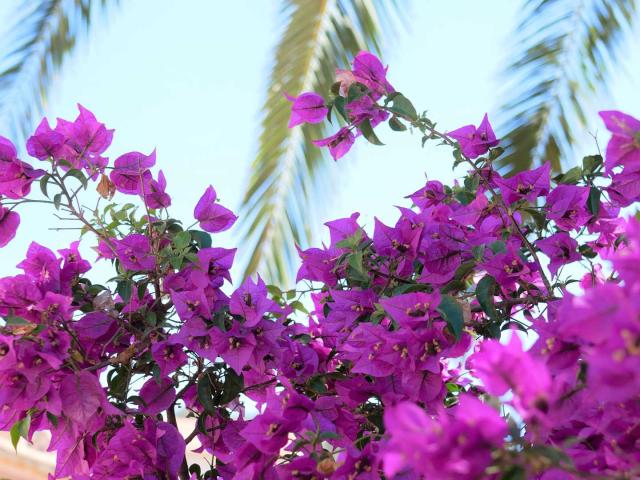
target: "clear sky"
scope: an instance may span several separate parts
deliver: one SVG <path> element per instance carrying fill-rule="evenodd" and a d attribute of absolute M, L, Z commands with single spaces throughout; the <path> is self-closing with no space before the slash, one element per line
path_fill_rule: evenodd
<path fill-rule="evenodd" d="M 80 102 L 116 132 L 109 154 L 112 159 L 130 150 L 149 152 L 157 147 L 158 166 L 165 171 L 173 199 L 172 216 L 191 222 L 193 205 L 209 183 L 217 189 L 224 205 L 237 209 L 256 145 L 260 112 L 279 29 L 277 1 L 257 0 L 213 1 L 128 0 L 94 23 L 90 36 L 84 41 L 54 80 L 47 109 L 48 117 L 76 118 L 76 102 Z M 420 111 L 426 109 L 445 131 L 469 123 L 478 123 L 485 111 L 494 119 L 503 93 L 499 74 L 512 48 L 510 36 L 520 1 L 509 0 L 399 1 L 412 4 L 411 25 L 387 50 L 383 60 L 390 65 L 388 78 L 412 100 Z M 423 186 L 424 176 L 445 181 L 453 180 L 449 151 L 434 146 L 421 150 L 419 137 L 382 130 L 379 135 L 387 147 L 376 147 L 362 142 L 335 167 L 340 173 L 337 191 L 322 202 L 328 205 L 323 217 L 328 220 L 360 211 L 369 226 L 374 215 L 389 223 L 397 216 L 392 205 L 406 204 L 402 197 Z M 31 238 L 51 248 L 62 248 L 76 236 L 73 232 L 54 232 L 47 230 L 59 223 L 46 207 L 22 208 L 23 223 L 15 240 L 3 250 L 0 274 L 10 274 L 23 255 Z M 636 35 L 635 45 L 628 46 L 625 70 L 616 73 L 612 86 L 613 98 L 594 99 L 589 130 L 594 132 L 602 128 L 594 112 L 604 108 L 618 108 L 640 116 L 640 41 Z M 0 25 L 6 26 L 13 0 L 1 0 L 0 5 Z M 218 243 L 230 247 L 234 242 L 234 231 L 219 236 Z M 593 144 L 585 131 L 583 151 L 592 151 Z"/>

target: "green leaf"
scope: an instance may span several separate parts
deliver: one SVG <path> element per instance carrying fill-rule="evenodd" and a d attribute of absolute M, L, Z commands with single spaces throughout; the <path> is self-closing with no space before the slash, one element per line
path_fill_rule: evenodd
<path fill-rule="evenodd" d="M 46 174 L 40 179 L 39 183 L 40 189 L 43 195 L 47 198 L 49 198 L 48 191 L 48 183 L 50 179 L 50 174 Z"/>
<path fill-rule="evenodd" d="M 139 300 L 143 299 L 145 294 L 147 293 L 148 281 L 143 281 L 137 285 L 137 295 Z"/>
<path fill-rule="evenodd" d="M 489 247 L 495 255 L 496 254 L 501 253 L 505 253 L 506 251 L 506 245 L 504 241 L 498 240 L 499 241 L 492 242 L 489 246 Z"/>
<path fill-rule="evenodd" d="M 329 431 L 323 431 L 322 433 L 321 431 L 317 437 L 318 442 L 319 441 L 323 441 L 327 440 L 338 439 L 342 437 L 337 433 Z"/>
<path fill-rule="evenodd" d="M 544 213 L 540 211 L 533 208 L 523 208 L 523 211 L 527 213 L 531 217 L 535 223 L 536 227 L 540 230 L 544 229 L 547 223 L 547 219 Z"/>
<path fill-rule="evenodd" d="M 476 286 L 476 296 L 481 307 L 485 313 L 487 313 L 492 320 L 497 319 L 498 315 L 495 307 L 494 298 L 497 291 L 498 285 L 495 279 L 489 275 L 485 275 L 478 283 Z"/>
<path fill-rule="evenodd" d="M 369 90 L 363 83 L 355 82 L 349 86 L 346 102 L 348 104 L 352 102 L 357 100 L 365 95 Z"/>
<path fill-rule="evenodd" d="M 357 281 L 365 281 L 369 279 L 364 269 L 363 260 L 363 251 L 357 251 L 347 255 L 347 263 L 349 267 L 349 273 L 352 278 Z"/>
<path fill-rule="evenodd" d="M 464 325 L 464 315 L 462 307 L 458 301 L 453 297 L 449 295 L 442 295 L 441 302 L 437 310 L 439 311 L 446 322 L 449 328 L 454 335 L 457 341 L 460 339 Z"/>
<path fill-rule="evenodd" d="M 583 172 L 581 167 L 577 166 L 572 168 L 565 173 L 556 176 L 554 179 L 557 183 L 564 184 L 576 184 L 581 181 Z"/>
<path fill-rule="evenodd" d="M 454 277 L 454 279 L 459 280 L 463 280 L 473 271 L 476 266 L 476 262 L 470 260 L 462 263 L 456 270 Z"/>
<path fill-rule="evenodd" d="M 356 250 L 360 244 L 362 239 L 362 235 L 363 231 L 359 228 L 355 233 L 351 235 L 336 243 L 336 248 L 346 248 L 350 250 Z"/>
<path fill-rule="evenodd" d="M 183 256 L 179 255 L 173 255 L 169 257 L 169 262 L 174 269 L 176 270 L 180 270 L 182 266 L 183 262 Z"/>
<path fill-rule="evenodd" d="M 327 389 L 325 382 L 322 375 L 313 376 L 309 381 L 308 385 L 310 389 L 319 394 L 326 393 Z"/>
<path fill-rule="evenodd" d="M 275 285 L 267 285 L 266 288 L 270 295 L 275 298 L 281 298 L 283 295 L 283 293 L 279 287 Z"/>
<path fill-rule="evenodd" d="M 394 115 L 389 119 L 388 123 L 390 128 L 395 131 L 403 131 L 407 130 L 407 126 L 402 123 L 398 118 L 398 117 Z"/>
<path fill-rule="evenodd" d="M 199 248 L 210 248 L 212 245 L 212 239 L 211 235 L 206 232 L 198 230 L 188 230 L 191 236 L 193 241 L 194 241 L 198 244 Z"/>
<path fill-rule="evenodd" d="M 215 415 L 217 410 L 216 405 L 213 398 L 214 390 L 209 377 L 215 375 L 211 369 L 207 369 L 202 377 L 198 382 L 197 387 L 197 397 L 201 405 L 204 407 L 205 411 L 212 415 Z"/>
<path fill-rule="evenodd" d="M 583 244 L 578 247 L 578 250 L 580 254 L 587 258 L 593 258 L 597 257 L 597 253 L 592 249 L 592 247 L 587 244 Z"/>
<path fill-rule="evenodd" d="M 475 192 L 470 191 L 466 190 L 459 190 L 455 195 L 456 200 L 457 200 L 463 205 L 467 205 L 471 203 L 476 197 Z"/>
<path fill-rule="evenodd" d="M 107 375 L 107 380 L 108 390 L 112 396 L 118 399 L 123 400 L 127 392 L 127 387 L 128 383 L 129 373 L 126 367 L 122 366 L 122 367 L 109 371 Z"/>
<path fill-rule="evenodd" d="M 150 311 L 146 313 L 145 318 L 145 323 L 150 326 L 155 327 L 157 324 L 157 316 L 155 312 L 154 311 Z"/>
<path fill-rule="evenodd" d="M 182 231 L 175 235 L 173 239 L 173 243 L 176 248 L 177 249 L 181 250 L 185 248 L 190 244 L 192 236 L 190 232 L 186 231 Z"/>
<path fill-rule="evenodd" d="M 244 388 L 244 380 L 242 375 L 238 375 L 232 368 L 228 368 L 225 373 L 222 393 L 220 397 L 220 405 L 226 405 L 237 397 Z"/>
<path fill-rule="evenodd" d="M 63 194 L 59 193 L 55 195 L 53 199 L 54 205 L 57 211 L 58 210 L 60 209 L 62 199 L 62 195 Z"/>
<path fill-rule="evenodd" d="M 63 183 L 70 177 L 76 178 L 81 184 L 86 191 L 86 189 L 88 184 L 88 180 L 82 171 L 75 169 L 70 169 L 62 178 Z"/>
<path fill-rule="evenodd" d="M 384 145 L 379 139 L 375 133 L 368 119 L 364 119 L 358 126 L 358 128 L 366 139 L 372 144 L 381 146 Z"/>
<path fill-rule="evenodd" d="M 48 411 L 46 412 L 46 416 L 48 420 L 53 426 L 55 428 L 57 428 L 58 424 L 58 420 L 59 421 L 57 416 Z"/>
<path fill-rule="evenodd" d="M 587 202 L 587 207 L 589 211 L 593 216 L 597 216 L 599 212 L 600 208 L 601 200 L 601 193 L 602 193 L 600 189 L 592 186 L 590 189 L 589 196 Z"/>
<path fill-rule="evenodd" d="M 501 147 L 498 146 L 491 149 L 490 149 L 489 155 L 489 159 L 492 161 L 497 159 L 504 153 L 505 149 Z"/>
<path fill-rule="evenodd" d="M 17 446 L 20 438 L 25 438 L 27 440 L 31 422 L 31 417 L 28 413 L 24 418 L 16 422 L 12 427 L 10 431 L 10 436 L 13 447 L 17 452 Z"/>
<path fill-rule="evenodd" d="M 121 280 L 117 282 L 116 292 L 119 294 L 125 304 L 127 304 L 131 298 L 133 286 L 133 282 L 128 279 L 124 279 L 126 280 Z"/>
<path fill-rule="evenodd" d="M 24 318 L 12 315 L 9 315 L 5 317 L 5 319 L 6 325 L 11 326 L 26 325 L 31 323 L 24 319 Z"/>
<path fill-rule="evenodd" d="M 527 480 L 527 473 L 525 469 L 521 466 L 517 465 L 513 465 L 508 468 L 502 475 L 499 480 Z"/>
<path fill-rule="evenodd" d="M 290 304 L 290 307 L 305 314 L 309 314 L 308 310 L 306 308 L 301 301 L 297 300 Z"/>
<path fill-rule="evenodd" d="M 595 173 L 603 164 L 603 159 L 601 155 L 592 155 L 583 157 L 583 170 L 585 174 L 589 175 Z"/>
<path fill-rule="evenodd" d="M 474 258 L 477 262 L 481 262 L 482 261 L 484 257 L 485 245 L 479 245 L 472 248 L 472 253 Z"/>
<path fill-rule="evenodd" d="M 426 284 L 416 283 L 415 284 L 409 283 L 404 283 L 399 285 L 393 289 L 393 296 L 400 295 L 400 294 L 418 292 L 430 291 L 431 289 L 430 285 Z"/>
<path fill-rule="evenodd" d="M 339 96 L 334 99 L 333 105 L 344 121 L 348 123 L 349 122 L 349 118 L 345 108 L 346 101 L 345 98 Z"/>
<path fill-rule="evenodd" d="M 400 116 L 405 117 L 413 121 L 418 120 L 418 115 L 416 110 L 411 101 L 402 94 L 398 93 L 391 99 L 392 106 L 388 108 L 392 112 Z"/>

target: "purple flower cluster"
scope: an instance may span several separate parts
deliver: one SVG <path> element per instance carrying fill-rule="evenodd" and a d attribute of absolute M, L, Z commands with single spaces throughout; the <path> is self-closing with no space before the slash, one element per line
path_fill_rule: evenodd
<path fill-rule="evenodd" d="M 346 154 L 354 143 L 357 136 L 363 134 L 363 128 L 371 129 L 388 118 L 390 114 L 376 103 L 381 97 L 394 93 L 394 89 L 386 79 L 387 70 L 378 58 L 368 52 L 362 51 L 352 61 L 352 70 L 338 70 L 336 77 L 336 86 L 341 95 L 341 102 L 331 105 L 349 124 L 327 138 L 316 140 L 315 145 L 322 147 L 327 147 L 332 157 L 337 160 Z M 292 111 L 289 128 L 305 123 L 321 123 L 330 111 L 321 95 L 311 92 L 306 92 L 296 97 L 286 96 L 292 103 Z"/>
<path fill-rule="evenodd" d="M 517 478 L 552 480 L 579 478 L 635 478 L 640 476 L 640 301 L 640 223 L 620 217 L 619 208 L 638 200 L 620 185 L 630 185 L 638 162 L 638 122 L 619 112 L 601 113 L 613 135 L 605 158 L 586 156 L 583 166 L 552 178 L 549 165 L 504 178 L 492 168 L 501 149 L 486 115 L 481 124 L 441 133 L 386 81 L 386 70 L 375 56 L 362 51 L 349 70 L 339 70 L 331 102 L 311 92 L 293 98 L 290 126 L 318 122 L 335 109 L 347 124 L 336 135 L 318 142 L 339 159 L 360 135 L 375 142 L 374 126 L 387 119 L 396 131 L 410 124 L 428 139 L 436 139 L 453 148 L 455 161 L 469 166 L 469 174 L 451 187 L 432 179 L 406 198 L 411 200 L 390 226 L 377 219 L 369 230 L 356 214 L 328 222 L 329 243 L 299 251 L 301 263 L 297 276 L 301 289 L 284 291 L 257 276 L 232 287 L 231 271 L 237 250 L 214 246 L 211 235 L 231 228 L 237 216 L 219 203 L 215 189 L 209 185 L 193 210 L 196 230 L 169 216 L 170 199 L 162 171 L 154 172 L 156 154 L 124 153 L 111 164 L 104 155 L 113 134 L 84 107 L 75 122 L 60 120 L 53 130 L 45 119 L 27 143 L 27 152 L 48 166 L 41 171 L 18 159 L 13 143 L 0 137 L 0 244 L 11 241 L 20 222 L 17 212 L 38 177 L 47 203 L 96 236 L 98 259 L 112 264 L 113 278 L 104 285 L 89 280 L 90 263 L 81 256 L 78 242 L 55 252 L 33 241 L 18 268 L 24 273 L 0 280 L 0 424 L 17 441 L 44 429 L 52 434 L 49 449 L 58 453 L 54 478 L 91 479 L 316 479 L 353 480 L 433 478 L 459 480 Z M 93 181 L 97 184 L 98 206 L 87 216 L 77 196 Z M 193 432 L 178 431 L 176 416 L 183 413 L 196 418 Z M 186 449 L 201 453 L 211 465 L 188 464 Z M 141 203 L 99 205 L 117 193 Z M 524 348 L 520 330 L 538 335 L 531 348 Z M 584 293 L 571 294 L 566 286 L 577 282 Z"/>

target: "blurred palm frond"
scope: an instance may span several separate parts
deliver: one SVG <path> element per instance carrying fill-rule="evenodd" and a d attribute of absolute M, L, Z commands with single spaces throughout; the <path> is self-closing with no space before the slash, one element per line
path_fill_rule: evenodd
<path fill-rule="evenodd" d="M 304 91 L 315 91 L 323 95 L 328 93 L 334 81 L 336 68 L 346 66 L 352 57 L 361 50 L 368 49 L 379 53 L 381 40 L 392 33 L 403 16 L 399 6 L 395 1 L 375 0 L 284 0 L 281 14 L 284 25 L 284 32 L 277 47 L 266 100 L 263 109 L 263 117 L 256 156 L 252 164 L 240 211 L 242 243 L 251 254 L 244 268 L 245 275 L 251 274 L 259 268 L 269 280 L 287 284 L 298 261 L 294 243 L 306 248 L 315 233 L 310 228 L 323 206 L 330 202 L 333 184 L 339 169 L 326 167 L 332 163 L 312 141 L 326 136 L 328 131 L 325 125 L 305 125 L 291 129 L 287 128 L 291 106 L 284 96 L 285 92 L 295 96 Z"/>
<path fill-rule="evenodd" d="M 68 54 L 73 50 L 79 37 L 87 32 L 96 6 L 104 7 L 110 0 L 17 0 L 13 16 L 14 21 L 2 40 L 5 47 L 4 52 L 0 57 L 0 126 L 18 142 L 24 139 L 32 128 L 35 117 L 41 114 L 53 75 L 59 68 Z"/>
<path fill-rule="evenodd" d="M 548 161 L 557 172 L 561 169 L 563 159 L 570 159 L 574 140 L 572 129 L 586 125 L 585 110 L 592 97 L 606 92 L 607 82 L 621 60 L 621 47 L 638 19 L 637 0 L 525 0 L 520 21 L 513 34 L 517 52 L 506 73 L 510 92 L 501 112 L 507 120 L 501 130 L 509 133 L 502 139 L 508 148 L 500 164 L 506 171 L 517 172 Z"/>

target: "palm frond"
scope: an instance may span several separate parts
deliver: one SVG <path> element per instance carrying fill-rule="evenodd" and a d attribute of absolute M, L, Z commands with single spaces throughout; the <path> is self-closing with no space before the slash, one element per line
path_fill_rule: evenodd
<path fill-rule="evenodd" d="M 271 280 L 286 284 L 297 262 L 297 255 L 293 245 L 307 246 L 314 233 L 310 228 L 322 207 L 330 201 L 336 169 L 326 168 L 331 162 L 311 141 L 326 136 L 328 130 L 322 125 L 305 125 L 291 130 L 287 128 L 290 104 L 284 97 L 285 92 L 294 95 L 304 91 L 328 92 L 334 80 L 336 67 L 343 66 L 360 50 L 367 49 L 379 52 L 383 30 L 388 35 L 400 17 L 396 2 L 381 0 L 285 0 L 281 14 L 285 23 L 283 36 L 277 48 L 267 96 L 263 109 L 263 117 L 257 153 L 252 163 L 247 187 L 242 201 L 240 223 L 245 251 L 252 252 L 245 266 L 245 275 L 258 270 Z"/>
<path fill-rule="evenodd" d="M 76 45 L 78 37 L 88 29 L 96 5 L 103 6 L 110 0 L 18 0 L 16 4 L 13 24 L 6 37 L 2 39 L 5 51 L 0 58 L 0 127 L 17 141 L 21 141 L 33 126 L 34 117 L 41 113 L 53 75 Z"/>
<path fill-rule="evenodd" d="M 507 70 L 508 87 L 511 92 L 502 110 L 502 116 L 507 119 L 501 129 L 508 132 L 504 139 L 507 150 L 501 164 L 506 171 L 517 172 L 548 160 L 556 172 L 562 168 L 562 159 L 569 159 L 575 141 L 571 131 L 586 124 L 585 109 L 594 95 L 605 93 L 610 75 L 620 60 L 621 47 L 638 19 L 637 0 L 525 0 L 521 20 L 515 30 L 514 37 L 517 53 Z"/>

